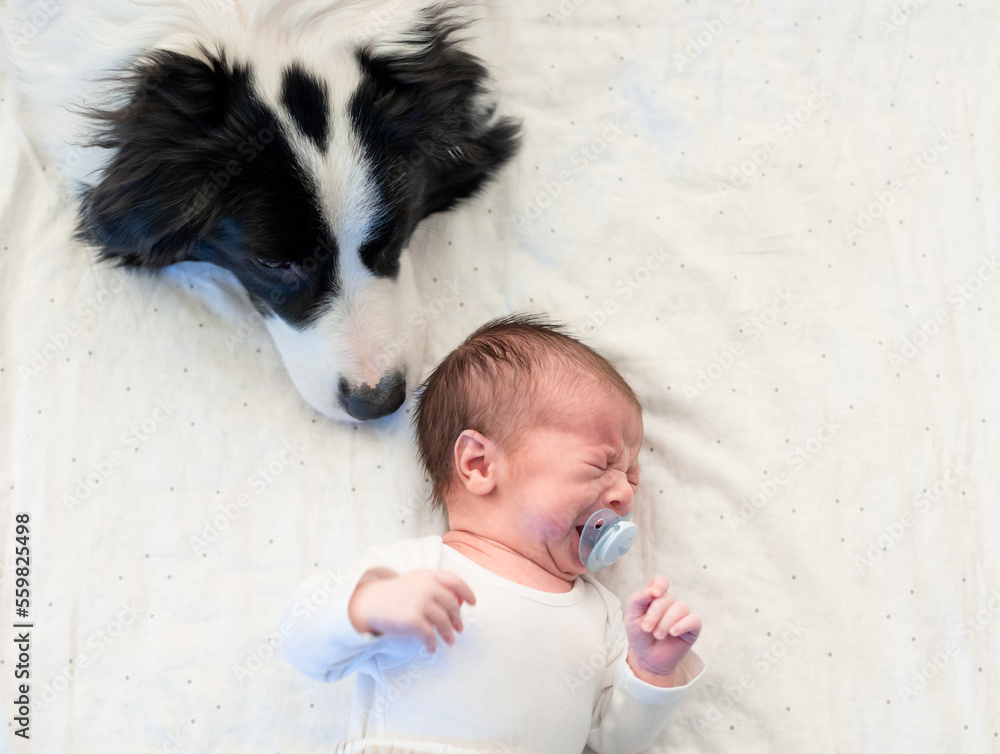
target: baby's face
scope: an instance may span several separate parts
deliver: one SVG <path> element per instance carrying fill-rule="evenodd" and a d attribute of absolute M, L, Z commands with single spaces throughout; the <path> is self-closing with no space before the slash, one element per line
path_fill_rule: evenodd
<path fill-rule="evenodd" d="M 511 540 L 507 544 L 553 574 L 569 580 L 587 571 L 578 554 L 581 531 L 591 515 L 599 509 L 608 508 L 623 516 L 631 510 L 634 493 L 639 480 L 638 454 L 641 446 L 643 430 L 641 416 L 623 397 L 601 391 L 571 390 L 553 398 L 557 402 L 557 420 L 526 430 L 517 445 L 504 455 L 503 494 L 510 511 Z"/>

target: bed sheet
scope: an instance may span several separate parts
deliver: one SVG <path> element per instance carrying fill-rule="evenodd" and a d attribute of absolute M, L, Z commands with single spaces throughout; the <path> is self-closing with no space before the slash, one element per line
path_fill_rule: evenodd
<path fill-rule="evenodd" d="M 488 6 L 477 30 L 506 111 L 524 119 L 524 149 L 498 182 L 458 211 L 426 221 L 410 245 L 421 289 L 426 371 L 483 320 L 512 311 L 546 312 L 612 358 L 646 406 L 637 548 L 603 579 L 622 597 L 659 571 L 705 620 L 698 648 L 710 667 L 654 747 L 675 752 L 1000 752 L 1000 534 L 998 450 L 998 231 L 1000 8 L 990 2 L 595 2 L 588 0 L 519 1 Z M 429 511 L 406 414 L 359 426 L 330 423 L 297 396 L 270 341 L 232 281 L 209 266 L 184 265 L 155 277 L 102 267 L 72 237 L 72 212 L 46 159 L 36 151 L 9 81 L 0 80 L 0 553 L 0 706 L 5 720 L 0 752 L 323 752 L 346 729 L 351 683 L 317 684 L 296 673 L 281 655 L 280 609 L 295 586 L 316 570 L 350 564 L 369 543 L 440 532 L 444 521 Z M 15 614 L 17 516 L 30 516 L 30 613 Z M 16 736 L 22 644 L 30 660 L 30 742 Z M 59 3 L 21 4 L 23 22 L 45 33 L 36 13 L 58 15 Z"/>

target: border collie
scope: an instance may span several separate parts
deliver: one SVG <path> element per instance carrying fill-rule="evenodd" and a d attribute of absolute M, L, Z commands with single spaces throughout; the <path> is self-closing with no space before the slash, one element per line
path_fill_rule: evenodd
<path fill-rule="evenodd" d="M 262 317 L 300 394 L 319 412 L 334 419 L 369 420 L 396 412 L 406 396 L 405 303 L 416 291 L 405 248 L 418 222 L 474 194 L 517 151 L 518 124 L 497 115 L 487 88 L 487 71 L 462 36 L 470 21 L 456 4 L 251 0 L 145 3 L 115 2 L 40 3 L 51 12 L 34 34 L 18 36 L 20 18 L 6 19 L 8 60 L 37 115 L 41 141 L 64 172 L 78 205 L 80 238 L 97 249 L 100 257 L 128 267 L 156 269 L 191 259 L 221 266 L 237 278 Z"/>

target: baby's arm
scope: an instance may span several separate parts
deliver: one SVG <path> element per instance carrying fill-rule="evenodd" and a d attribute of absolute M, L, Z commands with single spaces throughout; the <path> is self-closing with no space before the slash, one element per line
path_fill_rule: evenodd
<path fill-rule="evenodd" d="M 458 576 L 446 570 L 418 570 L 399 575 L 386 569 L 370 569 L 362 576 L 348 604 L 348 616 L 357 632 L 419 637 L 430 654 L 436 650 L 436 631 L 449 646 L 455 643 L 454 631 L 462 631 L 460 611 L 463 602 L 475 605 L 475 597 L 469 586 Z"/>
<path fill-rule="evenodd" d="M 608 656 L 602 690 L 595 706 L 588 746 L 600 754 L 634 754 L 648 749 L 665 726 L 673 710 L 705 670 L 704 661 L 690 648 L 701 627 L 701 620 L 666 592 L 670 582 L 658 575 L 643 589 L 630 596 L 623 616 L 622 606 L 613 596 L 609 598 Z"/>
<path fill-rule="evenodd" d="M 625 624 L 629 647 L 627 661 L 635 676 L 652 685 L 663 687 L 674 687 L 674 671 L 696 640 L 702 628 L 701 618 L 691 612 L 685 603 L 676 601 L 668 591 L 670 584 L 666 576 L 658 575 L 652 578 L 645 588 L 631 595 L 626 609 Z"/>
<path fill-rule="evenodd" d="M 391 667 L 406 662 L 420 650 L 421 643 L 426 643 L 426 634 L 418 636 L 413 633 L 403 636 L 393 630 L 408 621 L 392 610 L 386 614 L 382 608 L 390 584 L 397 583 L 398 574 L 411 574 L 422 569 L 435 568 L 440 562 L 441 538 L 428 537 L 369 547 L 358 565 L 347 569 L 316 574 L 298 587 L 287 603 L 282 619 L 283 652 L 291 663 L 303 673 L 318 680 L 331 681 L 346 677 L 356 672 L 377 672 L 379 666 Z M 351 604 L 361 584 L 359 598 L 384 578 L 387 584 L 374 589 L 372 603 L 374 611 L 369 622 L 364 600 Z M 394 591 L 389 599 L 401 603 L 414 597 L 406 594 L 403 599 Z M 356 626 L 352 610 L 356 613 L 360 603 L 361 609 Z M 445 632 L 451 630 L 446 617 Z M 385 632 L 383 636 L 372 636 L 377 632 Z"/>

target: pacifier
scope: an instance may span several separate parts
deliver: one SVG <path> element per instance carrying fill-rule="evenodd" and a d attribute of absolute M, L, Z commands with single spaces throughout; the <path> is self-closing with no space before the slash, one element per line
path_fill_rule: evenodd
<path fill-rule="evenodd" d="M 637 525 L 630 522 L 631 512 L 624 517 L 618 516 L 612 509 L 600 509 L 590 516 L 580 535 L 579 554 L 581 562 L 591 571 L 599 571 L 621 558 L 633 545 L 638 532 Z"/>

